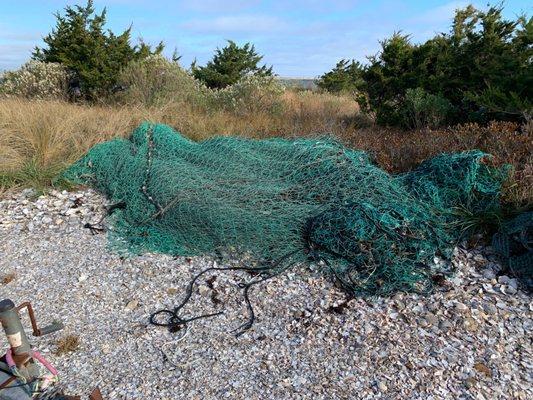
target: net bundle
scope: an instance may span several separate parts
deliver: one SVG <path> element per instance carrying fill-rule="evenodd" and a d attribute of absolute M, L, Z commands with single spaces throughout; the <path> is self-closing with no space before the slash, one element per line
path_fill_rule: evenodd
<path fill-rule="evenodd" d="M 247 268 L 277 273 L 295 264 L 310 261 L 320 262 L 326 274 L 334 276 L 346 291 L 354 294 L 385 295 L 399 290 L 422 291 L 430 288 L 432 274 L 429 267 L 435 255 L 447 256 L 462 232 L 458 227 L 458 208 L 474 214 L 498 208 L 500 188 L 507 174 L 505 168 L 497 169 L 482 162 L 485 154 L 478 151 L 441 155 L 425 162 L 407 174 L 392 175 L 376 166 L 365 152 L 350 149 L 331 138 L 316 139 L 302 138 L 292 140 L 280 139 L 257 140 L 235 137 L 216 137 L 200 142 L 191 141 L 165 125 L 144 123 L 127 139 L 115 139 L 95 146 L 64 174 L 70 181 L 90 185 L 105 194 L 114 206 L 109 218 L 111 229 L 109 235 L 111 246 L 132 253 L 157 252 L 186 256 L 232 254 L 248 254 L 258 262 Z"/>
<path fill-rule="evenodd" d="M 511 271 L 512 275 L 521 279 L 527 289 L 533 293 L 533 211 L 526 211 L 503 223 L 500 227 L 499 231 L 493 235 L 492 242 L 492 247 L 500 257 L 504 265 Z"/>

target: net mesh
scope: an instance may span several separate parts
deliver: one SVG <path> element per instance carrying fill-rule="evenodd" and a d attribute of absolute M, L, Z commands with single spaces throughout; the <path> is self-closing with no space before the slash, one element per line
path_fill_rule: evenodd
<path fill-rule="evenodd" d="M 391 175 L 373 164 L 365 152 L 348 149 L 332 138 L 287 140 L 283 139 L 256 140 L 234 137 L 218 137 L 195 143 L 165 125 L 144 123 L 127 139 L 115 139 L 95 146 L 65 173 L 66 178 L 77 183 L 88 184 L 103 192 L 115 206 L 110 217 L 110 243 L 116 249 L 134 253 L 150 251 L 189 256 L 199 255 L 248 254 L 258 262 L 252 268 L 277 272 L 297 263 L 308 261 L 320 261 L 325 273 L 333 274 L 347 291 L 356 294 L 384 295 L 398 290 L 423 291 L 431 287 L 430 265 L 435 255 L 448 256 L 451 247 L 461 236 L 459 209 L 475 214 L 498 208 L 500 187 L 507 174 L 506 168 L 497 169 L 482 162 L 485 154 L 478 151 L 442 155 L 424 162 L 417 169 L 403 175 Z"/>
<path fill-rule="evenodd" d="M 502 224 L 499 231 L 492 237 L 492 246 L 502 260 L 505 266 L 509 268 L 514 275 L 521 279 L 525 286 L 529 291 L 533 291 L 533 211 L 524 212 Z"/>

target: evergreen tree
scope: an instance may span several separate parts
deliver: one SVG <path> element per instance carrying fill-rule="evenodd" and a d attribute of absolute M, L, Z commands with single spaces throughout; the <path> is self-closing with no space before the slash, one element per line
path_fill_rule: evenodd
<path fill-rule="evenodd" d="M 473 122 L 486 122 L 492 119 L 528 120 L 533 116 L 533 19 L 521 16 L 512 21 L 503 18 L 501 5 L 490 7 L 485 11 L 469 6 L 456 12 L 450 31 L 446 33 L 441 33 L 421 44 L 412 44 L 409 36 L 398 33 L 381 42 L 381 52 L 368 58 L 369 62 L 354 75 L 363 82 L 357 88 L 365 95 L 358 97 L 362 110 L 374 112 L 378 123 L 390 125 L 402 125 L 406 122 L 405 114 L 414 110 L 405 110 L 417 101 L 416 112 L 421 115 L 425 113 L 433 114 L 431 119 L 444 123 Z M 348 65 L 343 59 L 334 69 L 321 77 L 319 84 L 329 90 L 338 91 L 350 83 L 347 70 Z M 442 118 L 435 116 L 439 109 L 443 112 Z M 420 120 L 427 120 L 429 116 L 423 115 Z"/>
<path fill-rule="evenodd" d="M 195 78 L 203 82 L 210 88 L 222 88 L 234 84 L 247 75 L 272 76 L 272 68 L 265 65 L 259 67 L 258 64 L 262 60 L 263 56 L 257 54 L 254 45 L 247 43 L 241 47 L 229 39 L 227 46 L 221 49 L 217 49 L 213 58 L 207 65 L 198 67 L 194 61 L 191 66 L 191 70 Z"/>
<path fill-rule="evenodd" d="M 86 6 L 67 6 L 63 15 L 56 13 L 56 27 L 43 39 L 47 46 L 42 48 L 36 47 L 32 57 L 40 61 L 61 63 L 76 74 L 82 94 L 86 97 L 93 100 L 111 90 L 116 83 L 120 70 L 132 60 L 140 59 L 152 54 L 160 54 L 164 46 L 161 42 L 154 50 L 141 40 L 139 44 L 135 46 L 130 45 L 131 26 L 119 35 L 103 28 L 106 22 L 106 8 L 99 14 L 95 13 L 92 0 L 88 0 Z"/>
<path fill-rule="evenodd" d="M 319 77 L 316 83 L 319 88 L 335 93 L 346 92 L 356 92 L 362 88 L 364 84 L 362 77 L 363 67 L 359 62 L 353 60 L 349 61 L 344 59 L 339 61 L 333 69 Z"/>

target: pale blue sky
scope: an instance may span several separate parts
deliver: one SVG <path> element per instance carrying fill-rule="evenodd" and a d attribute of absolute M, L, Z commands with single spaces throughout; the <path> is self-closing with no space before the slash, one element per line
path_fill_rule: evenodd
<path fill-rule="evenodd" d="M 108 27 L 117 32 L 133 24 L 133 38 L 141 37 L 149 43 L 165 42 L 167 47 L 165 53 L 170 56 L 175 46 L 183 56 L 182 63 L 187 68 L 195 57 L 201 66 L 211 57 L 214 49 L 223 46 L 226 38 L 242 43 L 253 42 L 267 64 L 274 66 L 274 71 L 281 76 L 302 77 L 315 77 L 330 69 L 342 58 L 353 58 L 363 61 L 366 55 L 375 54 L 379 48 L 378 41 L 399 30 L 411 34 L 414 41 L 423 41 L 436 33 L 448 30 L 455 9 L 471 3 L 463 0 L 443 1 L 432 0 L 422 1 L 302 0 L 272 0 L 268 1 L 250 0 L 184 0 L 180 1 L 160 0 L 95 0 L 97 11 L 106 6 L 108 10 Z M 52 14 L 68 5 L 86 1 L 54 0 L 0 0 L 0 70 L 16 68 L 28 59 L 34 46 L 42 43 L 41 38 L 53 28 L 55 21 Z M 524 11 L 531 16 L 532 2 L 520 0 L 506 0 L 505 15 L 512 18 Z M 486 1 L 473 1 L 475 5 L 485 7 Z"/>

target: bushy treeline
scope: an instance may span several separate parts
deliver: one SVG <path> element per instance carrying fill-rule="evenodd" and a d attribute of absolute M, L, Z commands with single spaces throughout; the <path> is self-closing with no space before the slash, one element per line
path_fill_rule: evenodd
<path fill-rule="evenodd" d="M 533 80 L 533 20 L 524 16 L 511 20 L 504 19 L 501 6 L 491 7 L 484 11 L 469 6 L 456 12 L 450 32 L 439 34 L 424 43 L 413 44 L 408 36 L 398 33 L 381 42 L 381 50 L 377 55 L 369 57 L 367 65 L 341 60 L 333 70 L 321 76 L 318 82 L 319 87 L 331 91 L 349 91 L 357 94 L 359 103 L 364 111 L 375 114 L 377 122 L 383 124 L 409 127 L 434 126 L 464 122 L 486 122 L 492 119 L 508 120 L 531 119 Z"/>
<path fill-rule="evenodd" d="M 235 112 L 272 111 L 279 109 L 281 102 L 280 95 L 284 89 L 271 75 L 244 75 L 231 84 L 218 88 L 212 88 L 181 67 L 177 62 L 168 60 L 160 55 L 154 55 L 130 63 L 119 73 L 118 80 L 125 89 L 109 96 L 113 100 L 124 104 L 160 107 L 170 103 L 184 103 L 197 109 L 210 111 L 223 110 Z"/>
<path fill-rule="evenodd" d="M 241 90 L 253 83 L 272 86 L 272 67 L 259 66 L 262 56 L 257 53 L 254 46 L 248 43 L 241 46 L 230 40 L 223 49 L 217 49 L 212 60 L 205 66 L 198 66 L 195 61 L 188 72 L 177 63 L 181 57 L 175 51 L 171 61 L 161 56 L 164 46 L 162 41 L 154 48 L 141 40 L 133 46 L 131 39 L 131 27 L 119 34 L 106 29 L 106 9 L 97 14 L 92 0 L 88 0 L 85 6 L 67 6 L 62 14 L 56 13 L 56 27 L 44 38 L 45 46 L 35 48 L 31 60 L 18 70 L 5 73 L 0 79 L 0 94 L 30 98 L 79 99 L 94 102 L 113 100 L 119 98 L 132 98 L 131 93 L 136 93 L 150 105 L 164 98 L 192 92 L 198 95 L 210 95 L 210 102 L 214 97 L 227 98 L 229 93 Z M 202 88 L 222 91 L 215 95 Z M 237 85 L 232 91 L 226 88 Z M 123 96 L 121 92 L 130 92 Z"/>
<path fill-rule="evenodd" d="M 217 49 L 212 60 L 208 62 L 206 66 L 197 66 L 195 61 L 190 68 L 194 77 L 201 81 L 211 88 L 223 88 L 235 84 L 240 80 L 247 76 L 252 75 L 263 77 L 273 76 L 272 67 L 262 66 L 257 66 L 263 57 L 257 53 L 253 44 L 247 43 L 241 47 L 229 39 L 227 46 L 222 49 Z"/>
<path fill-rule="evenodd" d="M 485 123 L 491 120 L 529 121 L 531 126 L 533 75 L 533 20 L 524 16 L 511 20 L 504 19 L 500 5 L 483 11 L 470 6 L 457 11 L 450 32 L 439 34 L 422 44 L 412 43 L 408 35 L 398 33 L 381 42 L 381 51 L 364 64 L 354 61 L 342 60 L 330 71 L 321 76 L 316 83 L 320 88 L 329 92 L 355 95 L 362 111 L 375 118 L 376 123 L 410 128 L 431 127 L 467 122 Z M 139 102 L 146 105 L 160 105 L 171 100 L 186 101 L 192 105 L 204 108 L 243 110 L 264 109 L 278 109 L 281 86 L 273 78 L 272 67 L 260 65 L 262 58 L 251 43 L 240 46 L 231 40 L 223 49 L 217 49 L 212 59 L 203 67 L 194 62 L 189 71 L 180 66 L 177 53 L 169 61 L 161 55 L 165 45 L 161 42 L 153 48 L 142 41 L 132 45 L 130 28 L 117 35 L 105 28 L 106 12 L 96 13 L 91 0 L 84 6 L 67 6 L 63 14 L 56 13 L 56 27 L 44 38 L 45 46 L 35 49 L 31 61 L 18 70 L 5 73 L 0 79 L 0 95 L 33 98 L 71 99 L 95 102 L 108 101 Z"/>

